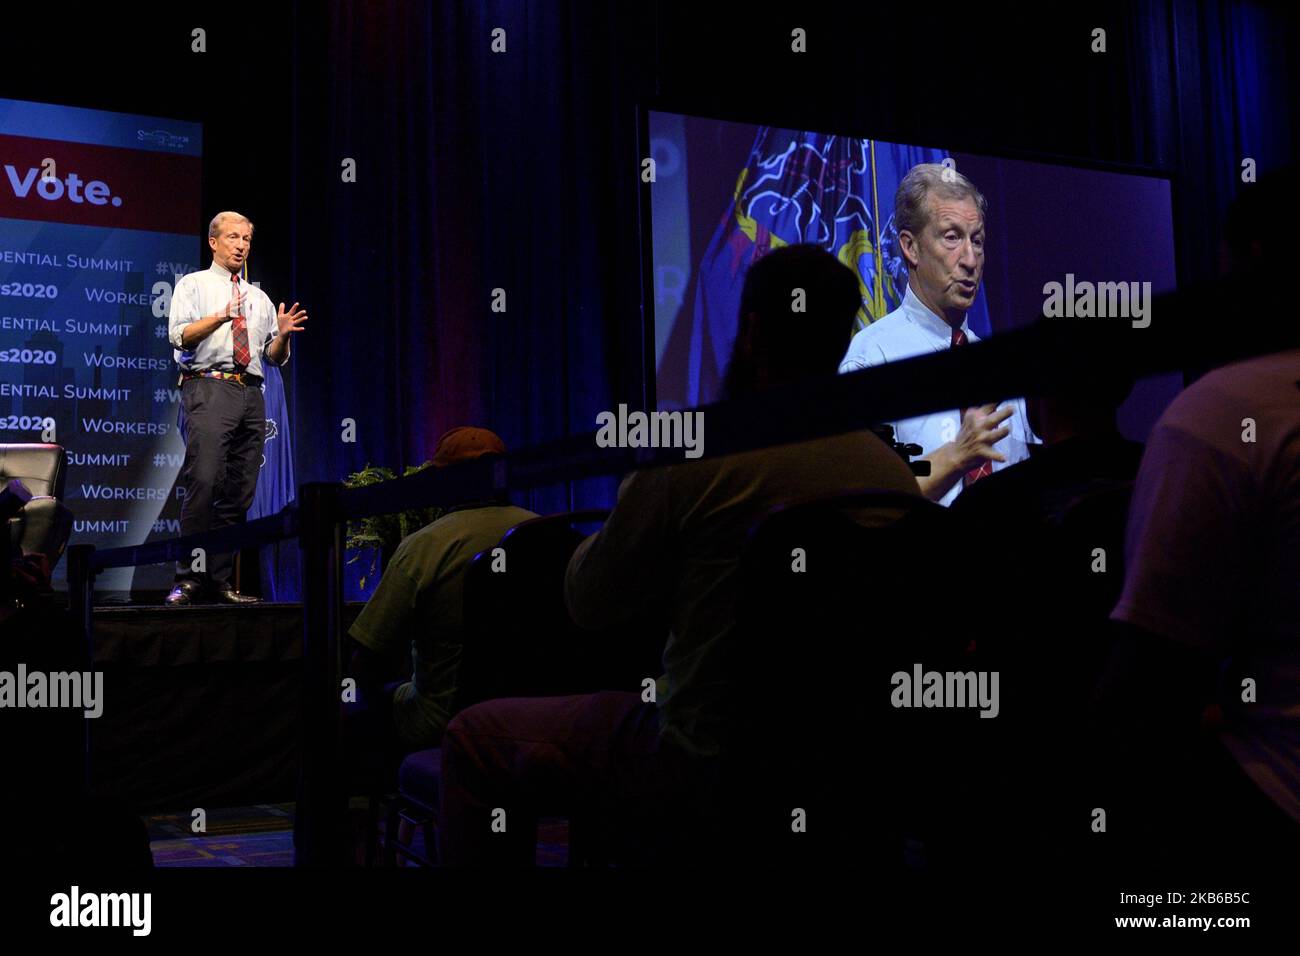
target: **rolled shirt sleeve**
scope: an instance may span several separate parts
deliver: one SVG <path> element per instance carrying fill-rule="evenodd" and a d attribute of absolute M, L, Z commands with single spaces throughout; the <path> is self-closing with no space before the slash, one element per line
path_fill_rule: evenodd
<path fill-rule="evenodd" d="M 184 276 L 177 283 L 172 295 L 169 314 L 168 337 L 171 344 L 176 350 L 184 351 L 182 337 L 184 328 L 201 317 L 199 298 L 199 291 L 195 282 L 191 281 L 190 276 Z"/>
<path fill-rule="evenodd" d="M 283 362 L 276 362 L 271 359 L 267 351 L 277 335 L 278 327 L 277 310 L 270 298 L 264 295 L 262 299 L 267 320 L 267 331 L 262 345 L 261 354 L 262 361 L 280 367 L 284 366 L 290 358 L 291 342 L 291 336 L 286 339 L 286 350 Z"/>

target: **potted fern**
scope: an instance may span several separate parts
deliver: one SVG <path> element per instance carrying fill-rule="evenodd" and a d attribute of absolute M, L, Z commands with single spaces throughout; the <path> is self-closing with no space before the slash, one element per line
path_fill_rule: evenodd
<path fill-rule="evenodd" d="M 346 549 L 356 552 L 348 560 L 349 564 L 360 561 L 366 551 L 370 551 L 371 561 L 368 571 L 360 578 L 360 587 L 364 590 L 369 579 L 382 569 L 405 537 L 436 520 L 443 514 L 443 508 L 427 507 L 368 517 L 348 524 Z M 363 469 L 348 476 L 342 483 L 347 488 L 363 487 L 394 479 L 395 473 L 390 468 L 373 466 L 367 463 Z M 406 466 L 403 477 L 417 473 L 431 466 L 433 462 L 427 461 L 417 466 Z"/>

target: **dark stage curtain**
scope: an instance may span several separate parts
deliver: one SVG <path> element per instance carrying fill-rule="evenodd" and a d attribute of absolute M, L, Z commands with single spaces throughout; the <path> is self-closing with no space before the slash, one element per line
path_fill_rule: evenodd
<path fill-rule="evenodd" d="M 1176 169 L 1176 249 L 1181 277 L 1192 279 L 1215 275 L 1227 205 L 1247 184 L 1242 182 L 1242 160 L 1253 157 L 1260 173 L 1290 164 L 1295 156 L 1294 91 L 1297 87 L 1294 22 L 1281 4 L 1246 3 L 1239 0 L 1144 0 L 1129 7 L 1128 51 L 1132 162 Z"/>
<path fill-rule="evenodd" d="M 312 291 L 310 333 L 297 340 L 294 389 L 299 473 L 303 480 L 337 480 L 368 462 L 399 468 L 428 459 L 441 432 L 462 423 L 491 427 L 516 449 L 595 427 L 595 414 L 618 401 L 639 401 L 642 384 L 634 71 L 650 61 L 627 47 L 639 32 L 615 25 L 611 9 L 548 2 L 436 4 L 370 0 L 329 5 L 300 4 L 295 134 L 296 206 L 294 288 Z M 578 489 L 546 489 L 519 502 L 540 511 L 609 499 L 609 481 Z M 344 418 L 356 421 L 356 443 L 340 441 Z M 506 53 L 492 52 L 493 29 L 505 29 Z M 356 161 L 356 183 L 342 182 L 342 162 Z M 493 289 L 504 289 L 506 312 L 493 312 Z"/>
<path fill-rule="evenodd" d="M 1002 17 L 964 10 L 968 26 L 954 31 L 953 12 L 867 8 L 803 9 L 813 36 L 837 54 L 806 62 L 790 59 L 788 35 L 736 10 L 691 3 L 611 4 L 534 0 L 438 3 L 342 0 L 326 5 L 302 1 L 296 4 L 291 124 L 282 143 L 293 155 L 293 287 L 311 308 L 310 332 L 297 340 L 289 374 L 298 475 L 302 481 L 336 481 L 368 462 L 400 468 L 429 459 L 438 435 L 457 424 L 484 424 L 515 449 L 594 427 L 596 412 L 643 401 L 645 369 L 637 197 L 636 104 L 653 93 L 677 110 L 828 129 L 851 125 L 906 141 L 1162 166 L 1177 171 L 1178 272 L 1183 280 L 1213 275 L 1224 209 L 1239 187 L 1241 158 L 1254 155 L 1263 171 L 1292 159 L 1290 83 L 1296 70 L 1283 53 L 1295 35 L 1281 8 L 1218 0 L 1150 0 L 1070 13 L 1064 23 L 1019 22 L 1038 33 L 1023 37 Z M 526 493 L 516 502 L 540 512 L 613 504 L 613 478 Z M 969 78 L 955 79 L 947 53 L 975 47 L 982 51 Z M 1090 54 L 1087 37 L 1093 24 L 1108 28 L 1110 54 Z M 342 182 L 343 160 L 356 160 L 356 183 Z M 355 421 L 356 443 L 342 442 L 343 419 Z M 493 29 L 505 29 L 506 52 L 493 52 Z M 494 289 L 505 292 L 506 312 L 492 312 Z"/>

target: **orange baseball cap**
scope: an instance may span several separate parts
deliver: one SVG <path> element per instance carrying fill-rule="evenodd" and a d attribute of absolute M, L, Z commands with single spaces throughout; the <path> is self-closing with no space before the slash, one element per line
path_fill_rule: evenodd
<path fill-rule="evenodd" d="M 447 431 L 438 439 L 432 461 L 435 467 L 444 467 L 475 459 L 486 454 L 505 454 L 506 448 L 500 437 L 490 430 L 471 426 L 461 426 Z"/>

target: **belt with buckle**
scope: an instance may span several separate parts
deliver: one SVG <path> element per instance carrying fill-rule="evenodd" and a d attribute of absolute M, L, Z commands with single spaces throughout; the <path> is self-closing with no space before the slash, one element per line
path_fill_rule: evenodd
<path fill-rule="evenodd" d="M 202 377 L 233 381 L 243 386 L 259 386 L 263 381 L 262 377 L 246 372 L 231 372 L 219 370 L 211 370 L 197 371 L 183 370 L 178 382 L 178 386 L 191 379 Z"/>

